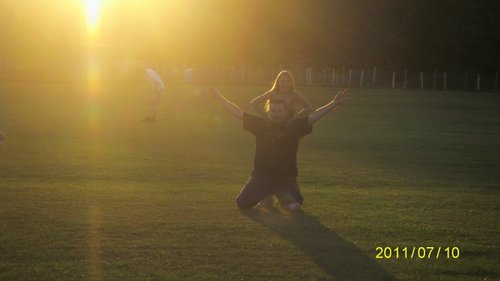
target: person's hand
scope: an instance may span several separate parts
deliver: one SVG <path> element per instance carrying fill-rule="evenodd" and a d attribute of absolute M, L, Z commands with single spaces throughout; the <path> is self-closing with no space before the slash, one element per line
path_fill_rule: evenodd
<path fill-rule="evenodd" d="M 348 98 L 349 93 L 347 89 L 343 89 L 336 94 L 334 98 L 334 102 L 335 106 L 337 106 L 341 104 L 347 100 Z"/>
<path fill-rule="evenodd" d="M 220 93 L 215 89 L 211 87 L 208 87 L 206 91 L 206 95 L 211 98 L 215 99 L 219 97 L 220 95 Z"/>

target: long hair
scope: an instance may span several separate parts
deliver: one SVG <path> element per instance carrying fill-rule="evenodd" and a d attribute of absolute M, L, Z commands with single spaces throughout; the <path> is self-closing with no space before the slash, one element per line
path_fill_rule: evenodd
<path fill-rule="evenodd" d="M 280 91 L 279 84 L 278 82 L 281 76 L 282 77 L 284 75 L 288 76 L 289 79 L 291 83 L 291 87 L 290 92 L 293 93 L 295 89 L 295 82 L 292 73 L 288 70 L 281 70 L 275 79 L 270 91 Z"/>

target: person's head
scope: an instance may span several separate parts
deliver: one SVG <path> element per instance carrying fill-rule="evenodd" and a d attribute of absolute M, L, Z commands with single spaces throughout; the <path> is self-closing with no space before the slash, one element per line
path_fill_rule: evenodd
<path fill-rule="evenodd" d="M 282 70 L 277 76 L 275 80 L 271 89 L 271 91 L 287 92 L 289 93 L 293 92 L 295 88 L 295 84 L 293 76 L 290 71 L 286 70 Z"/>
<path fill-rule="evenodd" d="M 283 100 L 281 99 L 268 99 L 265 105 L 265 109 L 267 113 L 272 124 L 279 125 L 285 124 L 293 115 L 294 113 L 293 109 Z"/>

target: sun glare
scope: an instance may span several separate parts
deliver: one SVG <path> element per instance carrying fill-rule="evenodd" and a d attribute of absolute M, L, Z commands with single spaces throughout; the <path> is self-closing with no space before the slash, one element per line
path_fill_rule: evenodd
<path fill-rule="evenodd" d="M 101 89 L 100 64 L 98 58 L 97 49 L 96 49 L 99 44 L 99 27 L 102 8 L 102 0 L 85 0 L 84 5 L 86 18 L 87 34 L 87 112 L 90 132 L 96 136 L 99 134 L 100 120 L 100 103 Z"/>
<path fill-rule="evenodd" d="M 87 29 L 89 33 L 90 36 L 95 36 L 96 33 L 98 28 L 101 10 L 101 1 L 99 0 L 85 0 L 85 8 L 87 24 Z"/>

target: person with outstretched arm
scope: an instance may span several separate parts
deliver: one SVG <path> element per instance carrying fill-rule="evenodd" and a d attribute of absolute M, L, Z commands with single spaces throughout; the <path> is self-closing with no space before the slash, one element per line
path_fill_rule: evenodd
<path fill-rule="evenodd" d="M 237 197 L 236 202 L 239 208 L 244 209 L 252 208 L 269 195 L 273 195 L 277 197 L 282 207 L 291 211 L 299 211 L 304 200 L 296 180 L 298 173 L 296 157 L 300 139 L 312 132 L 313 124 L 328 114 L 335 108 L 346 100 L 348 93 L 345 89 L 338 92 L 330 102 L 314 111 L 306 116 L 293 119 L 294 111 L 287 103 L 280 99 L 269 99 L 267 111 L 268 118 L 259 117 L 245 112 L 237 105 L 228 100 L 214 88 L 207 88 L 207 95 L 220 103 L 224 109 L 243 123 L 243 129 L 253 134 L 256 140 L 254 167 L 249 180 L 244 186 Z"/>

